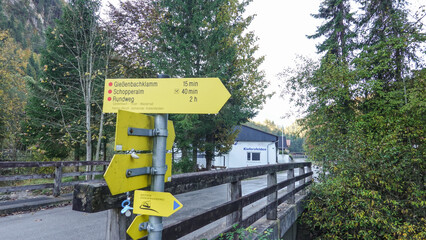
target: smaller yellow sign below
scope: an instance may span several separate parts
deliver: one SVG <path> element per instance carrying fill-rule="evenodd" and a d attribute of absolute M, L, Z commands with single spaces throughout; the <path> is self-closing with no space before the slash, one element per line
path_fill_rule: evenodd
<path fill-rule="evenodd" d="M 148 231 L 146 230 L 139 230 L 139 227 L 141 223 L 148 222 L 149 218 L 148 216 L 142 215 L 137 215 L 129 227 L 126 232 L 131 238 L 135 240 L 138 239 L 142 238 L 148 235 Z"/>
<path fill-rule="evenodd" d="M 183 205 L 170 193 L 166 192 L 160 192 L 146 191 L 136 190 L 134 193 L 134 199 L 133 214 L 139 214 L 153 216 L 169 217 L 171 215 L 182 208 Z"/>
<path fill-rule="evenodd" d="M 104 175 L 104 178 L 109 188 L 112 195 L 114 195 L 150 186 L 151 184 L 151 175 L 149 174 L 130 177 L 127 176 L 128 170 L 133 169 L 143 168 L 152 166 L 152 154 L 137 154 L 139 159 L 132 158 L 130 154 L 115 154 L 108 167 Z M 166 160 L 167 170 L 165 176 L 165 182 L 171 182 L 172 160 L 171 153 L 166 153 Z"/>

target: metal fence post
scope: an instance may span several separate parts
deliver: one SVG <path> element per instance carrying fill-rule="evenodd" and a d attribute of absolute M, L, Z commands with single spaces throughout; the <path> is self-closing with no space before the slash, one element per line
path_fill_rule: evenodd
<path fill-rule="evenodd" d="M 60 164 L 55 167 L 54 189 L 53 187 L 53 196 L 58 197 L 60 194 L 62 182 L 62 165 Z"/>
<path fill-rule="evenodd" d="M 272 210 L 267 213 L 267 219 L 270 220 L 276 220 L 277 218 L 277 191 L 275 191 L 275 192 L 267 196 L 267 203 L 268 205 L 273 202 L 275 202 L 274 207 Z M 277 174 L 278 173 L 274 172 L 267 175 L 267 187 L 269 187 L 277 184 Z"/>
<path fill-rule="evenodd" d="M 291 179 L 294 178 L 294 166 L 292 166 L 292 168 L 288 170 L 287 171 L 287 179 Z M 287 188 L 287 191 L 290 192 L 294 190 L 295 188 L 295 182 L 294 182 L 290 184 L 289 184 Z M 290 204 L 294 204 L 295 202 L 295 196 L 296 195 L 292 194 L 289 199 L 288 202 Z"/>

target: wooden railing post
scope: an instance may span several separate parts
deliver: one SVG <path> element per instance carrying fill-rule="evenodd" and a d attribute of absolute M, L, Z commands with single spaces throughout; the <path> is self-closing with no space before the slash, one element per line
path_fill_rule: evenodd
<path fill-rule="evenodd" d="M 232 182 L 228 184 L 228 199 L 231 201 L 241 198 L 242 194 L 241 181 L 235 181 L 237 182 Z M 226 225 L 229 226 L 242 221 L 242 207 L 240 207 L 237 211 L 227 216 Z"/>
<path fill-rule="evenodd" d="M 294 167 L 292 168 L 288 170 L 287 171 L 287 179 L 291 179 L 294 178 Z M 295 182 L 294 182 L 290 184 L 289 184 L 287 188 L 287 191 L 290 192 L 294 190 L 295 188 Z M 290 204 L 294 204 L 295 202 L 295 196 L 296 195 L 292 194 L 289 199 L 288 202 Z"/>
<path fill-rule="evenodd" d="M 301 167 L 300 169 L 299 167 L 299 175 L 301 175 L 305 174 L 305 167 Z M 299 182 L 299 186 L 302 185 L 306 184 L 305 183 L 305 178 L 301 179 Z M 307 191 L 303 190 L 302 189 L 301 194 L 305 194 L 306 192 Z"/>
<path fill-rule="evenodd" d="M 127 234 L 126 231 L 127 229 L 130 225 L 133 219 L 133 217 L 127 217 L 123 214 L 121 214 L 121 210 L 116 208 L 112 209 L 108 209 L 107 219 L 107 228 L 106 239 L 109 240 L 113 240 L 120 239 L 124 240 L 131 239 Z"/>
<path fill-rule="evenodd" d="M 312 171 L 311 166 L 312 165 L 308 165 L 306 166 L 307 170 L 308 173 Z M 309 182 L 312 181 L 312 177 L 314 175 L 312 175 L 308 177 L 307 178 L 308 183 Z"/>
<path fill-rule="evenodd" d="M 59 165 L 55 167 L 55 176 L 54 181 L 53 196 L 58 197 L 60 194 L 62 182 L 62 166 L 60 163 Z"/>
<path fill-rule="evenodd" d="M 268 205 L 273 202 L 275 202 L 274 207 L 272 210 L 267 213 L 267 219 L 270 220 L 276 220 L 277 218 L 277 191 L 275 191 L 275 192 L 267 196 L 267 203 Z M 269 187 L 277 184 L 277 174 L 278 173 L 274 172 L 267 175 L 267 187 Z"/>

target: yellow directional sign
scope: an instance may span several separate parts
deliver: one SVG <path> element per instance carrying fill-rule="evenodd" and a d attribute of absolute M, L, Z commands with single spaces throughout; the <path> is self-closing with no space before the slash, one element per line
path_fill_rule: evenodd
<path fill-rule="evenodd" d="M 136 240 L 148 235 L 148 231 L 146 230 L 144 230 L 140 231 L 139 228 L 140 224 L 146 222 L 148 222 L 149 218 L 148 216 L 144 215 L 137 215 L 129 227 L 126 232 L 132 239 Z"/>
<path fill-rule="evenodd" d="M 153 79 L 106 79 L 105 84 L 103 108 L 103 112 L 108 113 L 115 113 L 119 110 L 126 110 L 141 113 L 168 113 L 205 114 L 215 114 L 219 111 L 229 98 L 230 94 L 224 86 L 219 78 L 157 78 Z"/>
<path fill-rule="evenodd" d="M 115 154 L 108 167 L 104 175 L 104 178 L 109 188 L 112 195 L 114 195 L 150 186 L 151 184 L 151 176 L 150 174 L 128 177 L 128 170 L 135 172 L 140 171 L 135 169 L 147 168 L 152 166 L 152 154 L 137 154 L 139 159 L 132 158 L 130 154 Z M 165 182 L 170 182 L 171 180 L 172 158 L 171 153 L 166 153 L 166 159 L 167 171 L 165 175 Z"/>
<path fill-rule="evenodd" d="M 140 214 L 144 215 L 155 216 L 168 217 L 177 211 L 182 208 L 183 205 L 170 193 L 166 192 L 157 192 L 136 190 L 134 193 L 134 197 L 133 214 Z"/>
<path fill-rule="evenodd" d="M 144 137 L 133 135 L 129 135 L 131 130 L 135 135 L 136 133 L 138 129 L 154 129 L 154 117 L 138 113 L 130 112 L 126 111 L 118 110 L 116 128 L 115 141 L 115 145 L 114 149 L 117 151 L 128 151 L 132 149 L 139 151 L 149 151 L 153 149 L 153 137 Z M 169 120 L 167 125 L 168 127 L 168 135 L 167 139 L 166 150 L 170 150 L 172 149 L 175 137 L 175 133 L 174 129 L 173 122 Z"/>

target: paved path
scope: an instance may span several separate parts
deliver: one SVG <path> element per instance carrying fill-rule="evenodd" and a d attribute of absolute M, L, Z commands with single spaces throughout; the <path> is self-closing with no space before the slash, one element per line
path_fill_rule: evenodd
<path fill-rule="evenodd" d="M 107 211 L 91 214 L 80 212 L 72 211 L 70 206 L 61 207 L 38 211 L 39 212 L 13 215 L 0 218 L 0 239 L 5 240 L 17 240 L 21 239 L 30 240 L 51 240 L 55 239 L 72 240 L 82 239 L 89 240 L 100 240 L 105 239 L 106 227 L 106 223 Z"/>

